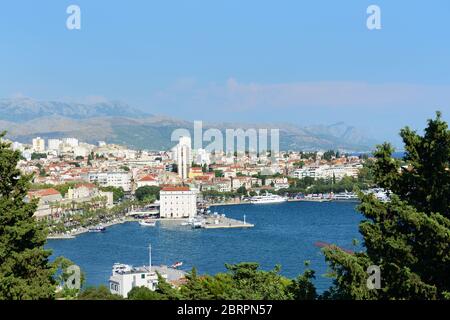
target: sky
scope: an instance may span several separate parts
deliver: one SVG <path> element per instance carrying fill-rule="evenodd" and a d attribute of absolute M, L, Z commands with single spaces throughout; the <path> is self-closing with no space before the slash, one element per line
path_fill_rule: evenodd
<path fill-rule="evenodd" d="M 119 100 L 154 114 L 171 116 L 188 120 L 245 122 L 285 122 L 302 125 L 330 124 L 342 121 L 365 130 L 369 135 L 398 143 L 398 130 L 407 125 L 416 129 L 424 128 L 427 118 L 433 117 L 436 110 L 441 110 L 446 120 L 450 119 L 450 6 L 449 0 L 409 1 L 354 0 L 336 1 L 194 0 L 189 1 L 107 0 L 48 0 L 32 1 L 16 0 L 1 3 L 0 11 L 0 98 L 29 97 L 36 99 L 87 102 Z M 70 30 L 66 27 L 67 7 L 74 4 L 81 8 L 81 30 Z M 377 4 L 381 10 L 381 30 L 369 30 L 366 25 L 368 5 Z"/>

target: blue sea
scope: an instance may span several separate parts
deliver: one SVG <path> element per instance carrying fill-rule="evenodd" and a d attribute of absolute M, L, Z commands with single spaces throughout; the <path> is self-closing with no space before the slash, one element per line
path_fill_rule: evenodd
<path fill-rule="evenodd" d="M 62 255 L 79 265 L 86 274 L 86 285 L 107 284 L 112 265 L 117 262 L 135 265 L 148 264 L 148 243 L 152 244 L 152 264 L 157 265 L 163 264 L 170 265 L 177 261 L 183 261 L 182 270 L 189 270 L 195 266 L 200 273 L 213 274 L 226 271 L 224 263 L 257 262 L 267 271 L 279 263 L 283 275 L 293 278 L 304 272 L 304 261 L 310 261 L 310 267 L 316 270 L 316 285 L 320 292 L 330 287 L 331 280 L 324 276 L 328 270 L 324 257 L 316 243 L 323 242 L 336 244 L 347 249 L 354 250 L 352 239 L 362 239 L 357 229 L 362 217 L 355 209 L 356 203 L 316 202 L 289 202 L 277 204 L 220 206 L 211 209 L 227 216 L 241 220 L 246 216 L 246 221 L 255 224 L 255 228 L 241 229 L 196 229 L 159 222 L 156 227 L 142 227 L 135 222 L 112 226 L 103 233 L 87 233 L 70 240 L 48 240 L 47 247 L 53 249 L 53 258 Z"/>

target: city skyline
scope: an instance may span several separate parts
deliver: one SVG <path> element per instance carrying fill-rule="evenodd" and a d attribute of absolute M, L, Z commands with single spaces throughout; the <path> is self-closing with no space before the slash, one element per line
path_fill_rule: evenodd
<path fill-rule="evenodd" d="M 2 60 L 0 97 L 28 96 L 36 99 L 97 102 L 107 100 L 119 100 L 150 113 L 174 116 L 188 120 L 264 122 L 290 122 L 301 125 L 329 124 L 341 121 L 368 130 L 374 137 L 399 143 L 398 130 L 406 124 L 414 128 L 424 127 L 423 119 L 431 118 L 436 110 L 442 110 L 446 120 L 450 112 L 449 47 L 444 40 L 448 28 L 446 20 L 449 4 L 444 1 L 433 1 L 424 5 L 402 1 L 394 3 L 388 1 L 335 3 L 321 1 L 307 4 L 287 1 L 281 6 L 265 2 L 245 2 L 229 1 L 212 5 L 204 1 L 171 5 L 140 2 L 130 5 L 123 3 L 76 1 L 81 9 L 81 30 L 68 30 L 65 25 L 67 17 L 66 8 L 74 2 L 64 1 L 57 4 L 50 1 L 27 3 L 19 1 L 2 5 L 0 28 L 7 31 L 0 45 L 0 56 Z M 382 30 L 367 30 L 367 6 L 375 4 L 381 8 Z"/>

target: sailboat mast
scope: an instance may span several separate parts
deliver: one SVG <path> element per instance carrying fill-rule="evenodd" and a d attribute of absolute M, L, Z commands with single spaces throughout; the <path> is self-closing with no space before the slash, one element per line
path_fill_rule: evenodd
<path fill-rule="evenodd" d="M 148 248 L 149 250 L 149 268 L 151 272 L 152 259 L 150 258 L 152 258 L 151 245 L 150 243 Z"/>

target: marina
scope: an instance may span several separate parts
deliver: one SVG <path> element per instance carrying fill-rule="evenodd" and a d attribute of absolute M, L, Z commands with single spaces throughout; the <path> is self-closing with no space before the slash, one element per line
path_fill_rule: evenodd
<path fill-rule="evenodd" d="M 308 260 L 317 272 L 316 283 L 321 291 L 330 284 L 330 280 L 323 276 L 327 271 L 327 266 L 316 242 L 330 243 L 354 251 L 352 239 L 361 239 L 357 228 L 362 216 L 355 211 L 355 203 L 347 202 L 282 202 L 284 203 L 261 205 L 242 205 L 211 207 L 211 211 L 217 211 L 219 215 L 225 214 L 227 219 L 233 219 L 244 222 L 253 224 L 253 228 L 214 228 L 214 220 L 210 228 L 195 229 L 182 220 L 159 220 L 155 227 L 141 227 L 136 220 L 107 227 L 106 232 L 81 234 L 71 240 L 61 240 L 49 239 L 46 246 L 53 250 L 52 258 L 62 255 L 75 262 L 86 274 L 86 285 L 108 284 L 112 265 L 119 261 L 138 266 L 148 263 L 147 245 L 152 242 L 154 265 L 172 266 L 177 262 L 182 262 L 178 269 L 188 271 L 195 266 L 199 273 L 213 274 L 226 271 L 224 263 L 235 263 L 248 261 L 260 263 L 263 269 L 270 270 L 277 264 L 281 264 L 281 274 L 294 278 L 304 271 L 303 261 Z"/>

